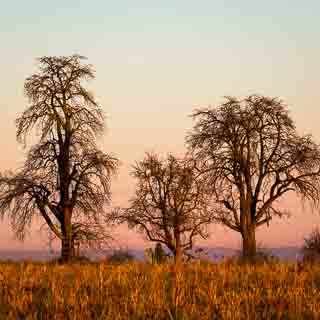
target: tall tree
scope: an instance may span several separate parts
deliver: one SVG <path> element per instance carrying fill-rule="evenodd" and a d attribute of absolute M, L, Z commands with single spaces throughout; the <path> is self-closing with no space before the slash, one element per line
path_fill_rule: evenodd
<path fill-rule="evenodd" d="M 149 241 L 157 242 L 166 246 L 173 254 L 177 263 L 181 262 L 183 255 L 186 250 L 192 249 L 196 237 L 207 238 L 208 234 L 205 227 L 211 222 L 211 217 L 209 209 L 209 200 L 206 192 L 206 187 L 202 180 L 198 177 L 198 173 L 194 166 L 193 161 L 186 159 L 178 159 L 171 154 L 165 159 L 161 159 L 158 155 L 147 153 L 144 159 L 136 164 L 133 168 L 132 176 L 136 179 L 137 187 L 134 197 L 130 201 L 130 207 L 118 211 L 118 216 L 121 222 L 127 222 L 129 228 L 134 228 L 145 235 Z"/>
<path fill-rule="evenodd" d="M 251 260 L 256 254 L 256 244 L 255 233 L 257 228 L 270 222 L 273 216 L 282 217 L 286 212 L 277 206 L 278 199 L 286 193 L 294 192 L 304 200 L 310 200 L 316 205 L 319 200 L 319 194 L 320 152 L 319 145 L 315 143 L 310 135 L 299 135 L 284 103 L 277 98 L 252 95 L 242 100 L 232 97 L 227 97 L 225 102 L 218 106 L 199 109 L 192 114 L 195 124 L 193 129 L 186 138 L 186 142 L 189 149 L 198 163 L 199 169 L 207 180 L 212 189 L 218 204 L 215 212 L 216 220 L 242 235 L 243 255 Z"/>
<path fill-rule="evenodd" d="M 38 142 L 29 149 L 25 163 L 17 172 L 6 172 L 0 176 L 0 212 L 3 216 L 8 212 L 15 232 L 22 239 L 35 214 L 40 214 L 52 231 L 61 241 L 61 255 L 64 260 L 69 260 L 72 255 L 73 230 L 77 220 L 86 221 L 99 223 L 99 217 L 104 210 L 110 199 L 110 182 L 112 175 L 116 173 L 118 165 L 118 159 L 99 150 L 96 139 L 104 133 L 104 115 L 102 109 L 96 101 L 93 95 L 86 87 L 84 82 L 95 78 L 93 66 L 83 63 L 84 57 L 77 55 L 57 57 L 42 57 L 38 59 L 39 65 L 39 71 L 26 79 L 25 86 L 25 92 L 30 104 L 16 121 L 17 131 L 17 140 L 26 147 L 26 136 L 31 133 L 33 128 L 37 129 Z"/>

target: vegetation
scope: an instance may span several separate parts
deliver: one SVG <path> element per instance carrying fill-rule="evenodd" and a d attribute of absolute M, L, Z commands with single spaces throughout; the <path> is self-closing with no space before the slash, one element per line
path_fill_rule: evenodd
<path fill-rule="evenodd" d="M 16 121 L 18 142 L 26 144 L 26 138 L 37 127 L 37 143 L 28 150 L 25 164 L 15 172 L 3 172 L 0 176 L 0 219 L 8 214 L 15 234 L 22 240 L 35 215 L 41 215 L 52 238 L 61 240 L 61 257 L 46 263 L 0 261 L 0 319 L 203 319 L 320 319 L 320 265 L 316 263 L 320 255 L 320 232 L 318 228 L 304 241 L 304 263 L 281 263 L 267 252 L 257 249 L 255 234 L 258 227 L 269 223 L 274 216 L 281 217 L 289 213 L 277 207 L 277 202 L 285 193 L 293 192 L 317 206 L 320 199 L 320 148 L 309 135 L 299 136 L 284 102 L 278 99 L 254 95 L 241 100 L 231 97 L 215 108 L 201 108 L 192 114 L 196 124 L 185 140 L 189 151 L 182 159 L 170 154 L 162 159 L 156 154 L 147 153 L 142 161 L 136 162 L 132 174 L 136 181 L 136 190 L 128 208 L 107 209 L 111 199 L 111 178 L 118 171 L 119 159 L 100 150 L 96 141 L 104 132 L 104 112 L 84 83 L 94 78 L 94 71 L 91 65 L 83 63 L 84 58 L 78 55 L 67 57 L 43 57 L 39 59 L 39 72 L 26 79 L 25 92 L 30 104 Z M 100 248 L 112 238 L 106 227 L 123 223 L 141 233 L 156 246 L 145 251 L 150 263 L 137 262 L 127 250 L 116 250 L 103 261 L 94 262 L 80 255 L 80 244 L 86 247 Z M 206 227 L 212 223 L 221 223 L 242 235 L 242 255 L 217 264 L 209 262 L 203 249 L 193 251 L 196 239 L 210 237 Z M 166 247 L 172 254 L 167 254 L 162 246 Z"/>
<path fill-rule="evenodd" d="M 115 250 L 110 254 L 107 256 L 105 261 L 109 263 L 116 264 L 121 264 L 131 262 L 135 260 L 135 259 L 134 255 L 129 252 L 129 250 L 121 248 L 117 250 Z"/>
<path fill-rule="evenodd" d="M 198 263 L 184 264 L 178 268 L 171 264 L 154 265 L 138 263 L 111 265 L 103 263 L 93 264 L 52 265 L 23 263 L 19 264 L 4 263 L 0 265 L 0 319 L 111 319 L 115 320 L 126 319 L 209 319 L 318 319 L 320 315 L 320 265 L 276 264 L 249 265 Z"/>
<path fill-rule="evenodd" d="M 304 261 L 315 262 L 320 262 L 320 230 L 319 228 L 315 228 L 309 236 L 305 238 L 305 242 L 303 248 L 302 247 Z"/>
<path fill-rule="evenodd" d="M 269 225 L 273 217 L 281 217 L 288 215 L 287 211 L 280 208 L 277 201 L 286 193 L 294 192 L 304 200 L 309 200 L 315 205 L 319 204 L 320 186 L 320 146 L 315 143 L 310 135 L 301 136 L 297 133 L 294 123 L 289 115 L 286 105 L 280 99 L 254 95 L 241 100 L 233 97 L 227 97 L 225 102 L 215 107 L 203 108 L 195 111 L 192 116 L 195 121 L 194 129 L 187 137 L 187 144 L 192 156 L 196 161 L 199 169 L 207 179 L 207 185 L 212 186 L 212 193 L 216 203 L 214 210 L 216 221 L 241 234 L 243 255 L 247 259 L 252 260 L 256 255 L 256 229 L 265 224 Z"/>
<path fill-rule="evenodd" d="M 205 229 L 212 221 L 212 211 L 210 207 L 210 198 L 206 191 L 205 181 L 200 177 L 198 172 L 195 167 L 194 162 L 187 159 L 179 159 L 172 155 L 168 155 L 167 159 L 161 159 L 158 155 L 147 153 L 144 159 L 134 166 L 132 174 L 136 180 L 137 184 L 136 192 L 134 196 L 130 201 L 130 207 L 116 211 L 116 217 L 119 222 L 126 222 L 130 228 L 134 228 L 146 236 L 149 241 L 161 243 L 167 247 L 174 256 L 177 263 L 181 261 L 186 250 L 192 250 L 196 237 L 207 238 L 208 234 Z"/>
<path fill-rule="evenodd" d="M 16 172 L 6 172 L 0 176 L 0 215 L 8 214 L 16 234 L 22 239 L 35 214 L 41 215 L 52 233 L 61 241 L 61 257 L 66 261 L 70 259 L 75 251 L 75 242 L 91 242 L 98 243 L 105 240 L 107 236 L 99 219 L 110 200 L 110 185 L 111 177 L 116 173 L 118 162 L 116 158 L 99 150 L 95 140 L 102 135 L 104 128 L 104 115 L 101 108 L 95 99 L 92 93 L 87 90 L 83 82 L 94 78 L 93 66 L 81 63 L 84 58 L 78 55 L 68 57 L 43 57 L 39 59 L 39 72 L 26 79 L 25 86 L 25 92 L 30 104 L 16 121 L 18 142 L 26 142 L 26 137 L 35 126 L 38 130 L 39 136 L 38 142 L 29 150 L 23 167 Z"/>
<path fill-rule="evenodd" d="M 145 249 L 145 255 L 147 256 L 148 262 L 152 264 L 156 264 L 163 263 L 170 260 L 170 255 L 165 253 L 165 252 L 162 247 L 161 243 L 157 243 L 154 249 L 151 248 Z"/>

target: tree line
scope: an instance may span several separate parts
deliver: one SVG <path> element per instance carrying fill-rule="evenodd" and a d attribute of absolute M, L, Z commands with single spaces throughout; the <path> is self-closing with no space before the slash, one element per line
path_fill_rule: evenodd
<path fill-rule="evenodd" d="M 111 153 L 104 153 L 98 146 L 98 139 L 103 136 L 106 115 L 94 95 L 87 87 L 87 82 L 95 78 L 94 66 L 85 63 L 86 58 L 79 55 L 58 57 L 42 57 L 38 59 L 38 72 L 27 78 L 24 85 L 25 95 L 28 100 L 28 106 L 16 120 L 16 140 L 27 148 L 26 139 L 35 129 L 37 133 L 37 143 L 28 148 L 25 162 L 22 167 L 14 171 L 5 171 L 0 174 L 0 218 L 9 217 L 12 229 L 19 238 L 23 239 L 35 216 L 40 216 L 52 234 L 61 241 L 61 260 L 68 262 L 75 254 L 77 245 L 102 246 L 111 238 L 107 226 L 125 223 L 144 235 L 148 240 L 162 244 L 174 255 L 176 263 L 180 262 L 187 251 L 193 248 L 196 240 L 209 237 L 208 226 L 213 223 L 222 224 L 241 235 L 242 243 L 242 256 L 251 261 L 257 254 L 255 231 L 265 224 L 269 225 L 273 217 L 281 217 L 289 213 L 278 206 L 280 198 L 285 194 L 292 192 L 315 207 L 319 205 L 320 185 L 320 148 L 310 135 L 299 135 L 285 103 L 280 98 L 252 95 L 242 98 L 226 97 L 221 104 L 197 109 L 191 114 L 194 124 L 193 129 L 185 137 L 186 152 L 182 158 L 171 154 L 163 157 L 156 153 L 146 153 L 143 159 L 134 164 L 131 172 L 136 182 L 136 190 L 127 207 L 110 208 L 111 198 L 111 179 L 119 170 L 120 160 Z"/>

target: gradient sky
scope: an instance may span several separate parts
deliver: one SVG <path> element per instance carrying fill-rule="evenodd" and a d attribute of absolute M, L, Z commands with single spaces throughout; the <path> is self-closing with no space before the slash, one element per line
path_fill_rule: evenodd
<path fill-rule="evenodd" d="M 35 58 L 45 55 L 69 55 L 76 53 L 86 56 L 97 72 L 91 87 L 107 114 L 107 131 L 103 141 L 103 150 L 115 153 L 123 163 L 119 176 L 113 183 L 113 205 L 125 205 L 134 189 L 133 182 L 129 175 L 130 165 L 142 158 L 145 151 L 153 150 L 163 152 L 184 153 L 184 135 L 193 125 L 188 116 L 195 106 L 204 106 L 221 102 L 222 97 L 226 95 L 242 96 L 252 93 L 281 97 L 288 104 L 299 131 L 303 133 L 312 133 L 316 141 L 320 142 L 319 112 L 320 90 L 320 41 L 320 2 L 316 0 L 278 0 L 260 1 L 254 0 L 194 1 L 190 0 L 132 1 L 80 1 L 0 0 L 0 46 L 1 50 L 0 73 L 1 92 L 0 101 L 0 170 L 16 168 L 23 159 L 23 149 L 16 143 L 14 119 L 28 105 L 23 93 L 24 80 L 36 70 Z M 274 220 L 269 228 L 264 227 L 257 233 L 258 243 L 267 247 L 293 245 L 301 245 L 304 237 L 320 222 L 320 215 L 302 207 L 294 197 L 287 197 L 282 204 L 293 209 L 294 216 L 288 220 Z M 6 221 L 0 224 L 0 249 L 46 248 L 46 238 L 37 231 L 40 224 L 34 224 L 32 236 L 23 243 L 15 241 Z M 216 246 L 240 247 L 240 235 L 224 228 L 213 226 L 211 239 L 203 243 Z M 136 246 L 144 245 L 141 237 L 123 227 L 119 229 L 118 238 L 121 245 Z"/>

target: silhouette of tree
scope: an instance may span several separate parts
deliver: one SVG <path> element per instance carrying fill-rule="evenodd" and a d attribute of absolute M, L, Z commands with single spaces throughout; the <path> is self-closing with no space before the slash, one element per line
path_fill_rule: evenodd
<path fill-rule="evenodd" d="M 312 139 L 310 135 L 299 136 L 285 104 L 277 98 L 253 95 L 241 100 L 234 97 L 226 97 L 226 101 L 220 105 L 196 110 L 191 116 L 196 121 L 193 129 L 186 138 L 186 143 L 192 156 L 197 162 L 197 167 L 212 188 L 213 194 L 217 201 L 215 212 L 215 220 L 241 234 L 242 238 L 244 257 L 251 259 L 256 256 L 256 244 L 255 233 L 257 228 L 270 222 L 273 216 L 281 217 L 289 212 L 280 209 L 276 204 L 283 194 L 293 191 L 304 200 L 311 200 L 313 204 L 317 204 L 319 200 L 319 183 L 320 155 L 319 146 Z"/>
<path fill-rule="evenodd" d="M 147 153 L 144 159 L 136 164 L 133 168 L 132 174 L 137 183 L 137 188 L 134 196 L 130 201 L 130 207 L 118 210 L 117 217 L 120 222 L 126 222 L 130 228 L 134 228 L 145 235 L 149 241 L 156 242 L 160 244 L 164 244 L 174 255 L 176 264 L 180 262 L 185 251 L 193 248 L 195 237 L 207 238 L 206 226 L 211 222 L 210 212 L 208 209 L 209 200 L 205 191 L 205 186 L 202 180 L 198 177 L 192 161 L 186 159 L 178 159 L 170 154 L 166 159 L 162 159 L 156 154 Z"/>
<path fill-rule="evenodd" d="M 170 255 L 165 252 L 161 244 L 162 243 L 156 243 L 156 245 L 154 249 L 152 248 L 148 248 L 144 250 L 145 255 L 148 259 L 148 261 L 152 264 L 158 264 L 169 261 L 169 259 Z"/>
<path fill-rule="evenodd" d="M 311 233 L 309 236 L 304 239 L 304 244 L 302 248 L 303 255 L 303 259 L 304 261 L 313 262 L 320 261 L 320 230 L 319 228 L 315 228 Z"/>
<path fill-rule="evenodd" d="M 29 106 L 16 121 L 17 131 L 17 140 L 26 147 L 26 136 L 32 132 L 33 128 L 37 129 L 38 142 L 29 149 L 25 163 L 17 172 L 6 172 L 0 176 L 0 213 L 4 216 L 6 212 L 10 215 L 12 225 L 16 234 L 22 239 L 35 214 L 40 214 L 52 231 L 61 241 L 61 256 L 64 261 L 69 260 L 72 255 L 72 226 L 76 225 L 77 220 L 81 220 L 84 228 L 83 221 L 99 223 L 100 213 L 104 212 L 105 206 L 110 201 L 110 182 L 112 175 L 116 173 L 118 166 L 118 159 L 99 150 L 95 140 L 104 133 L 104 114 L 91 92 L 87 90 L 83 82 L 94 78 L 94 71 L 91 65 L 83 64 L 84 57 L 77 55 L 63 57 L 42 57 L 38 59 L 40 71 L 27 78 L 24 86 L 26 96 L 29 100 Z"/>

